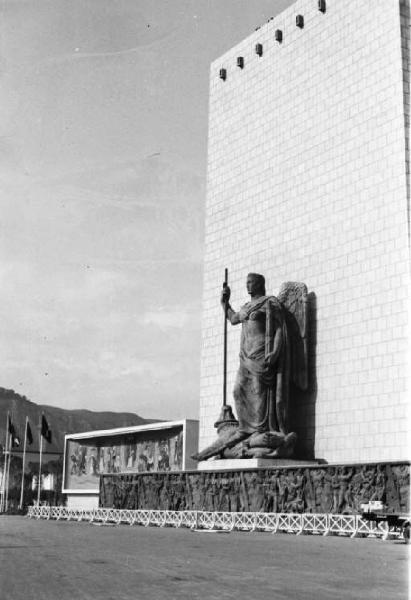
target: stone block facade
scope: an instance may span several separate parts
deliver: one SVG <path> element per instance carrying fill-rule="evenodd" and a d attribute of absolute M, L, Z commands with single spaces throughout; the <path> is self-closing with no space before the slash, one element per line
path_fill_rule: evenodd
<path fill-rule="evenodd" d="M 295 427 L 300 439 L 300 449 L 331 462 L 352 462 L 402 460 L 408 458 L 408 415 L 409 373 L 408 348 L 409 318 L 409 165 L 406 142 L 409 125 L 409 0 L 327 0 L 325 13 L 319 10 L 317 0 L 300 0 L 211 64 L 210 76 L 209 138 L 203 307 L 200 418 L 200 450 L 215 438 L 214 424 L 222 402 L 223 368 L 223 314 L 218 300 L 226 266 L 228 270 L 234 309 L 246 302 L 245 275 L 252 270 L 266 275 L 267 292 L 276 295 L 283 281 L 304 281 L 311 293 L 311 383 L 309 393 L 294 402 Z M 228 381 L 229 399 L 237 367 L 241 327 L 228 327 Z M 296 15 L 303 15 L 304 27 L 296 26 Z M 275 30 L 282 30 L 282 42 L 276 40 Z M 262 56 L 256 53 L 256 44 L 262 44 Z M 243 68 L 237 67 L 237 57 L 243 57 Z M 225 68 L 225 80 L 218 75 Z"/>

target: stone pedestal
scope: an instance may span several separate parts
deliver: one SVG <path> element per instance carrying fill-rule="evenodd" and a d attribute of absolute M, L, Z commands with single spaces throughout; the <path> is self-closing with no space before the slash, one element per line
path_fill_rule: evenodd
<path fill-rule="evenodd" d="M 313 466 L 320 464 L 320 461 L 313 460 L 309 461 L 290 459 L 279 459 L 251 458 L 249 459 L 224 459 L 203 461 L 198 463 L 197 470 L 202 471 L 219 471 L 240 470 L 262 468 L 268 467 L 272 468 L 279 467 L 296 467 L 294 468 Z"/>

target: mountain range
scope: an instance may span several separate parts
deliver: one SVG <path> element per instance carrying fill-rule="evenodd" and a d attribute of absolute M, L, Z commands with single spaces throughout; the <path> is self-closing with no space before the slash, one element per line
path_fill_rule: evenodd
<path fill-rule="evenodd" d="M 0 388 L 0 445 L 4 448 L 5 442 L 8 411 L 21 445 L 16 450 L 23 449 L 25 422 L 28 418 L 33 437 L 33 443 L 26 449 L 31 452 L 37 452 L 39 448 L 39 424 L 43 413 L 52 433 L 51 444 L 44 441 L 43 451 L 49 453 L 59 453 L 63 452 L 65 434 L 95 430 L 149 424 L 159 420 L 146 419 L 134 413 L 106 411 L 102 412 L 79 409 L 73 410 L 37 404 L 20 395 L 13 390 Z"/>

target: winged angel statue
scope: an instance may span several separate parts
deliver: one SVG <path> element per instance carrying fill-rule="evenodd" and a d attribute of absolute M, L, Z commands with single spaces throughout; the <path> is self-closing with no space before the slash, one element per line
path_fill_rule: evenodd
<path fill-rule="evenodd" d="M 218 439 L 193 457 L 200 461 L 216 456 L 224 458 L 245 458 L 250 457 L 281 458 L 292 457 L 297 435 L 289 430 L 289 395 L 291 382 L 303 391 L 308 385 L 307 352 L 307 288 L 304 283 L 287 282 L 282 285 L 278 297 L 266 295 L 264 276 L 251 272 L 247 277 L 247 290 L 251 298 L 237 313 L 229 303 L 230 287 L 224 286 L 221 298 L 221 303 L 232 325 L 242 324 L 240 352 L 240 363 L 233 392 L 238 421 L 218 422 Z"/>

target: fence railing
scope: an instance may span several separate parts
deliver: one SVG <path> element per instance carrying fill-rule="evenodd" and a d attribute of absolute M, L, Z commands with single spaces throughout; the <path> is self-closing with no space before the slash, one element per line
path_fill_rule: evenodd
<path fill-rule="evenodd" d="M 277 513 L 225 512 L 150 510 L 138 510 L 99 508 L 95 509 L 78 509 L 55 506 L 30 506 L 27 516 L 34 519 L 44 519 L 86 521 L 90 523 L 105 523 L 165 527 L 186 527 L 194 530 L 223 531 L 262 531 L 275 533 L 314 534 L 327 536 L 336 535 L 355 537 L 378 537 L 385 539 L 392 537 L 402 538 L 402 533 L 400 529 L 390 529 L 386 522 L 375 523 L 364 519 L 357 515 Z"/>

